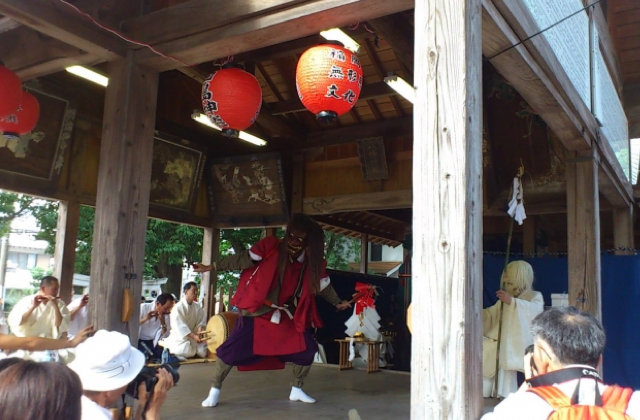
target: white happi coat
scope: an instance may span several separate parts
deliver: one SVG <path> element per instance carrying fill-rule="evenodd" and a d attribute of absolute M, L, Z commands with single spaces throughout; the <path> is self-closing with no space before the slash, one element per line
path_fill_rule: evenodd
<path fill-rule="evenodd" d="M 544 301 L 541 293 L 534 291 L 526 291 L 517 298 L 512 298 L 511 304 L 503 304 L 502 333 L 502 338 L 500 346 L 500 359 L 498 373 L 498 396 L 505 397 L 517 390 L 517 371 L 524 372 L 523 359 L 525 348 L 534 342 L 530 330 L 533 318 L 543 311 Z M 483 310 L 483 393 L 485 397 L 490 397 L 494 383 L 498 334 L 500 314 L 500 300 L 492 306 Z"/>
<path fill-rule="evenodd" d="M 57 339 L 61 337 L 63 333 L 68 332 L 70 321 L 70 314 L 64 302 L 60 298 L 53 302 L 41 303 L 31 314 L 28 320 L 22 325 L 20 325 L 23 316 L 30 308 L 36 295 L 32 295 L 23 298 L 17 303 L 9 314 L 8 321 L 11 331 L 15 336 L 22 337 L 41 337 Z M 57 304 L 62 316 L 62 320 L 60 326 L 56 328 L 56 323 L 55 304 Z"/>
<path fill-rule="evenodd" d="M 68 334 L 68 338 L 71 339 L 77 335 L 82 329 L 90 325 L 91 319 L 88 308 L 88 304 L 79 310 L 76 314 L 73 320 L 70 319 L 69 328 L 67 332 Z M 70 302 L 67 308 L 70 314 L 75 308 L 79 307 L 82 302 L 83 297 L 79 297 Z"/>
<path fill-rule="evenodd" d="M 168 338 L 164 341 L 164 345 L 169 347 L 170 352 L 178 357 L 183 357 L 187 358 L 194 357 L 197 353 L 199 357 L 206 357 L 207 348 L 206 343 L 197 343 L 191 338 L 187 336 L 191 333 L 196 333 L 199 326 L 206 327 L 206 314 L 199 303 L 194 302 L 190 305 L 183 298 L 172 308 L 170 316 L 171 331 Z"/>

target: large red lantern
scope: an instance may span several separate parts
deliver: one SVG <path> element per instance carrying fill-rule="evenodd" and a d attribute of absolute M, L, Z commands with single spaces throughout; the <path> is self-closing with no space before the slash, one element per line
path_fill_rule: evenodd
<path fill-rule="evenodd" d="M 363 82 L 362 66 L 356 54 L 338 44 L 322 44 L 309 49 L 300 57 L 296 71 L 296 83 L 298 94 L 303 105 L 317 117 L 318 121 L 327 123 L 334 122 L 338 116 L 345 114 L 354 106 L 359 97 Z"/>
<path fill-rule="evenodd" d="M 18 137 L 32 131 L 35 127 L 39 118 L 39 104 L 36 98 L 28 92 L 23 92 L 22 102 L 16 111 L 6 116 L 0 118 L 0 131 L 3 132 L 5 137 Z"/>
<path fill-rule="evenodd" d="M 259 115 L 262 102 L 262 94 L 259 82 L 253 75 L 237 67 L 223 67 L 222 69 L 212 74 L 204 81 L 202 89 L 202 105 L 205 113 L 213 123 L 221 129 L 224 135 L 234 138 L 238 137 L 239 131 L 244 130 L 253 124 Z"/>
<path fill-rule="evenodd" d="M 21 104 L 23 93 L 21 82 L 17 75 L 7 68 L 0 65 L 0 117 L 3 117 L 16 111 L 20 104 Z"/>

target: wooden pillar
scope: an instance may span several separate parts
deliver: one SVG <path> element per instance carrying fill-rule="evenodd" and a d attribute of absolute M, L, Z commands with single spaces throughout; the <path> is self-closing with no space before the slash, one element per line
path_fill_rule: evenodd
<path fill-rule="evenodd" d="M 293 183 L 292 187 L 291 210 L 292 214 L 303 212 L 304 184 L 304 171 L 305 169 L 304 154 L 295 154 L 293 157 Z"/>
<path fill-rule="evenodd" d="M 589 312 L 601 320 L 601 278 L 600 233 L 598 179 L 598 166 L 596 152 L 592 150 L 576 152 L 573 158 L 567 160 L 566 173 L 567 197 L 568 239 L 568 274 L 569 304 L 578 308 Z"/>
<path fill-rule="evenodd" d="M 614 248 L 616 248 L 615 255 L 634 255 L 634 241 L 633 218 L 633 205 L 625 208 L 614 208 L 613 211 L 614 239 Z M 618 250 L 618 248 L 624 248 L 622 247 L 630 249 L 628 250 Z"/>
<path fill-rule="evenodd" d="M 534 254 L 536 251 L 536 220 L 535 216 L 529 216 L 523 223 L 523 252 L 526 254 Z M 533 255 L 526 255 L 526 257 L 530 257 Z"/>
<path fill-rule="evenodd" d="M 216 298 L 215 297 L 215 291 L 217 288 L 217 271 L 214 270 L 206 273 L 202 273 L 201 282 L 201 288 L 204 295 L 203 302 L 203 309 L 207 315 L 207 319 L 214 315 Z M 218 260 L 220 243 L 220 229 L 206 228 L 204 230 L 202 257 L 202 263 L 208 265 Z"/>
<path fill-rule="evenodd" d="M 73 292 L 73 277 L 75 264 L 76 250 L 76 244 L 78 233 L 80 214 L 80 203 L 73 201 L 68 202 L 60 201 L 58 209 L 58 216 L 54 257 L 55 264 L 52 276 L 59 278 L 60 284 L 60 290 L 59 295 L 67 304 L 71 301 Z"/>
<path fill-rule="evenodd" d="M 108 67 L 109 83 L 106 92 L 98 178 L 91 273 L 91 292 L 94 298 L 89 301 L 95 329 L 115 330 L 129 335 L 133 343 L 137 342 L 139 326 L 138 320 L 145 252 L 145 237 L 148 218 L 148 213 L 158 81 L 158 71 L 137 65 L 131 51 L 126 58 L 110 62 Z M 133 296 L 132 313 L 127 323 L 122 321 L 124 288 L 129 288 Z"/>
<path fill-rule="evenodd" d="M 369 243 L 367 234 L 361 234 L 361 251 L 360 272 L 367 275 L 368 267 L 369 254 L 368 251 L 368 243 Z"/>
<path fill-rule="evenodd" d="M 481 323 L 482 273 L 482 69 L 480 0 L 416 0 L 415 5 L 415 45 L 415 82 L 413 166 L 413 286 L 412 290 L 413 322 L 411 371 L 411 418 L 415 420 L 430 419 L 478 419 L 482 413 L 482 327 Z"/>
<path fill-rule="evenodd" d="M 277 230 L 277 228 L 264 228 L 263 234 L 263 238 L 269 237 L 272 236 L 276 236 Z"/>

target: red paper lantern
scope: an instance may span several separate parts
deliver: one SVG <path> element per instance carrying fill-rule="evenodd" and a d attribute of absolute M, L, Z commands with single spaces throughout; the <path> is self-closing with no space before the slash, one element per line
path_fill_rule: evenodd
<path fill-rule="evenodd" d="M 234 138 L 238 136 L 239 132 L 251 126 L 258 117 L 262 102 L 262 94 L 259 82 L 253 75 L 237 67 L 223 67 L 222 69 L 212 74 L 204 81 L 202 89 L 202 105 L 205 113 L 213 123 L 221 129 L 224 135 Z"/>
<path fill-rule="evenodd" d="M 356 54 L 338 44 L 324 44 L 310 48 L 301 56 L 296 69 L 296 83 L 298 94 L 305 108 L 314 113 L 319 121 L 328 123 L 336 120 L 338 116 L 345 114 L 354 106 L 359 97 L 363 82 L 363 76 L 361 64 Z"/>
<path fill-rule="evenodd" d="M 3 66 L 0 66 L 0 117 L 2 117 L 12 113 L 17 110 L 22 100 L 23 92 L 21 82 L 17 75 L 7 68 Z"/>
<path fill-rule="evenodd" d="M 23 92 L 22 102 L 16 111 L 6 116 L 0 118 L 0 129 L 4 134 L 5 137 L 18 137 L 32 131 L 35 127 L 39 118 L 39 104 L 36 98 L 28 92 Z"/>

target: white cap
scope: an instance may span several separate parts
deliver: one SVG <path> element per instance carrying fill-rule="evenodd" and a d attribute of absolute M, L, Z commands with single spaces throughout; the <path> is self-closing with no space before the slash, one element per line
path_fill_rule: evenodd
<path fill-rule="evenodd" d="M 77 347 L 75 360 L 67 366 L 75 371 L 81 379 L 84 391 L 111 391 L 122 387 L 132 382 L 144 366 L 145 360 L 143 353 L 130 345 L 129 337 L 118 332 L 100 330 Z"/>

